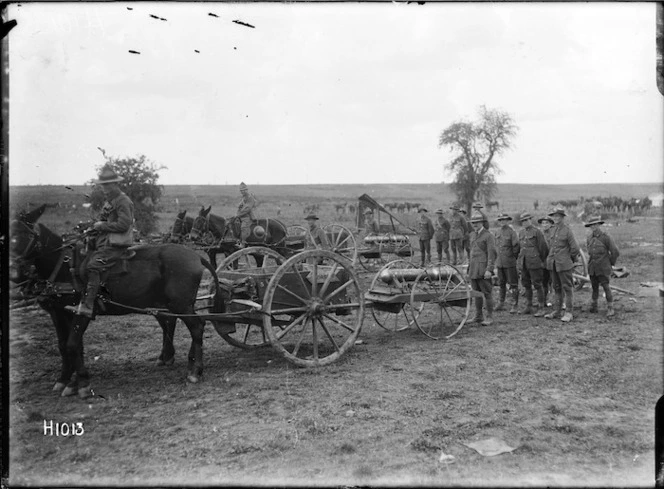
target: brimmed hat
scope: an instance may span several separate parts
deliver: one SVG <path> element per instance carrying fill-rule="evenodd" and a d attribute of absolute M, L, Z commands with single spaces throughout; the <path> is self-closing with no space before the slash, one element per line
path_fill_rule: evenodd
<path fill-rule="evenodd" d="M 460 209 L 458 205 L 455 204 L 450 207 L 451 211 L 452 210 L 460 211 Z"/>
<path fill-rule="evenodd" d="M 369 208 L 367 208 L 362 212 L 365 214 L 373 214 L 373 210 Z"/>
<path fill-rule="evenodd" d="M 463 214 L 467 214 L 467 211 L 465 209 L 461 208 L 460 208 L 457 210 Z"/>
<path fill-rule="evenodd" d="M 556 214 L 561 214 L 559 215 L 565 216 L 567 215 L 565 209 L 561 206 L 556 206 L 552 211 L 548 213 L 548 216 L 552 216 Z"/>
<path fill-rule="evenodd" d="M 314 214 L 310 214 L 305 217 L 305 220 L 319 220 L 318 216 Z"/>
<path fill-rule="evenodd" d="M 550 217 L 546 216 L 541 218 L 540 218 L 536 221 L 540 224 L 541 224 L 545 221 L 550 222 L 548 223 L 554 224 L 553 220 Z"/>
<path fill-rule="evenodd" d="M 124 178 L 117 175 L 113 169 L 107 164 L 103 166 L 103 167 L 99 174 L 99 178 L 97 180 L 93 180 L 93 183 L 97 184 L 114 183 L 120 182 L 124 180 Z"/>
<path fill-rule="evenodd" d="M 418 213 L 423 212 L 428 212 L 428 211 L 425 207 L 421 207 L 418 209 Z"/>
<path fill-rule="evenodd" d="M 480 202 L 476 202 L 471 206 L 476 209 L 480 209 L 484 208 L 483 204 Z"/>
<path fill-rule="evenodd" d="M 444 212 L 442 208 L 440 208 L 436 210 L 435 213 L 436 214 L 443 214 Z"/>
<path fill-rule="evenodd" d="M 520 221 L 521 222 L 528 219 L 532 219 L 532 215 L 529 212 L 525 212 L 521 214 L 519 219 Z"/>
<path fill-rule="evenodd" d="M 589 227 L 596 224 L 604 224 L 605 221 L 601 220 L 601 216 L 591 216 L 588 221 L 588 222 L 584 224 L 585 227 Z"/>
<path fill-rule="evenodd" d="M 248 186 L 243 182 L 241 182 L 239 186 L 239 188 L 241 191 L 244 190 L 248 190 Z"/>
<path fill-rule="evenodd" d="M 486 221 L 485 220 L 485 218 L 483 215 L 479 213 L 474 213 L 476 214 L 473 214 L 470 220 L 471 223 L 482 222 Z"/>
<path fill-rule="evenodd" d="M 500 213 L 496 219 L 499 221 L 504 220 L 509 220 L 509 221 L 513 220 L 512 216 L 509 215 L 505 213 Z"/>

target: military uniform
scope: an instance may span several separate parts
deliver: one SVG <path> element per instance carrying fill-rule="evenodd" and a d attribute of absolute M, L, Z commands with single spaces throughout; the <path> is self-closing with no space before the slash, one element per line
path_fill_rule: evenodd
<path fill-rule="evenodd" d="M 463 261 L 464 253 L 464 237 L 468 232 L 468 224 L 465 218 L 457 212 L 458 213 L 453 213 L 449 220 L 450 224 L 450 234 L 449 232 L 450 245 L 452 253 L 452 264 L 456 265 L 459 261 Z M 458 208 L 451 207 L 452 210 L 458 210 Z"/>
<path fill-rule="evenodd" d="M 497 273 L 500 291 L 499 302 L 496 311 L 503 310 L 507 291 L 507 284 L 509 284 L 512 298 L 512 306 L 509 312 L 513 314 L 517 312 L 519 294 L 518 285 L 518 277 L 516 265 L 519 254 L 520 248 L 519 240 L 517 234 L 507 222 L 512 218 L 502 213 L 498 219 L 502 226 L 495 233 L 495 242 L 497 255 L 496 260 Z"/>
<path fill-rule="evenodd" d="M 542 286 L 544 295 L 544 299 L 545 305 L 547 302 L 548 295 L 552 288 L 552 283 L 550 271 L 545 265 L 542 270 Z M 547 248 L 550 247 L 551 239 L 553 232 L 552 228 L 550 227 L 547 229 L 540 229 L 544 237 L 547 244 Z M 538 219 L 538 223 L 542 223 L 545 219 L 552 223 L 549 217 L 546 217 Z"/>
<path fill-rule="evenodd" d="M 619 251 L 613 239 L 605 232 L 597 226 L 587 238 L 586 244 L 589 256 L 588 271 L 591 283 L 592 289 L 590 312 L 597 312 L 597 305 L 599 294 L 600 285 L 604 290 L 607 302 L 608 316 L 614 316 L 612 291 L 609 285 L 612 268 L 615 264 L 619 256 Z M 604 224 L 599 218 L 591 218 L 590 222 L 584 226 L 589 227 L 595 224 Z"/>
<path fill-rule="evenodd" d="M 547 268 L 551 273 L 553 287 L 556 297 L 554 312 L 545 315 L 546 318 L 553 318 L 560 317 L 562 309 L 563 297 L 565 301 L 566 312 L 562 319 L 569 322 L 572 318 L 573 302 L 573 272 L 574 262 L 579 258 L 580 250 L 575 237 L 571 230 L 563 221 L 552 227 L 552 233 L 551 242 L 547 259 Z M 561 207 L 548 215 L 560 214 L 563 216 L 567 215 Z"/>
<path fill-rule="evenodd" d="M 311 214 L 305 218 L 309 225 L 309 231 L 306 238 L 308 246 L 320 249 L 330 250 L 331 248 L 328 238 L 324 230 L 318 226 L 317 222 L 319 218 L 315 215 Z"/>
<path fill-rule="evenodd" d="M 94 182 L 103 186 L 107 199 L 97 222 L 93 224 L 93 229 L 98 233 L 94 242 L 95 251 L 91 254 L 86 265 L 87 275 L 86 290 L 78 306 L 66 306 L 65 309 L 80 315 L 92 318 L 94 314 L 94 307 L 101 281 L 101 274 L 112 267 L 123 254 L 125 249 L 133 244 L 134 206 L 130 198 L 115 185 L 124 179 L 118 176 L 109 165 L 105 165 L 100 172 L 99 179 Z"/>
<path fill-rule="evenodd" d="M 450 222 L 444 217 L 442 209 L 439 209 L 436 213 L 438 217 L 434 222 L 434 238 L 435 238 L 438 261 L 442 263 L 442 255 L 444 250 L 447 262 L 450 262 L 449 240 L 450 234 Z"/>
<path fill-rule="evenodd" d="M 529 222 L 519 231 L 520 253 L 518 259 L 518 265 L 521 272 L 521 282 L 526 294 L 526 305 L 524 309 L 521 313 L 528 314 L 532 313 L 532 304 L 533 296 L 532 285 L 536 289 L 538 303 L 537 310 L 534 315 L 538 317 L 544 316 L 545 300 L 545 296 L 542 282 L 543 280 L 543 270 L 546 270 L 545 262 L 549 251 L 546 239 L 541 231 Z M 530 214 L 522 214 L 521 220 L 531 219 Z"/>
<path fill-rule="evenodd" d="M 431 240 L 434 235 L 434 228 L 431 219 L 426 214 L 427 210 L 423 208 L 419 210 L 420 216 L 417 222 L 417 226 L 421 256 L 421 265 L 423 266 L 431 260 Z"/>
<path fill-rule="evenodd" d="M 241 239 L 244 243 L 251 234 L 251 228 L 252 224 L 256 219 L 256 212 L 255 210 L 258 205 L 258 202 L 254 195 L 248 192 L 248 187 L 242 182 L 239 189 L 243 192 L 242 198 L 238 205 L 238 210 L 236 216 L 236 218 L 240 219 L 241 227 Z"/>
<path fill-rule="evenodd" d="M 480 291 L 484 296 L 475 299 L 475 315 L 470 322 L 481 322 L 486 325 L 492 324 L 493 303 L 491 274 L 494 268 L 495 258 L 495 244 L 493 235 L 482 226 L 477 232 L 473 231 L 470 236 L 470 253 L 468 271 L 468 277 L 470 280 L 472 290 Z M 470 222 L 480 222 L 479 220 L 483 219 L 479 214 Z M 483 306 L 486 302 L 486 319 L 483 318 Z M 489 278 L 486 277 L 488 272 Z"/>

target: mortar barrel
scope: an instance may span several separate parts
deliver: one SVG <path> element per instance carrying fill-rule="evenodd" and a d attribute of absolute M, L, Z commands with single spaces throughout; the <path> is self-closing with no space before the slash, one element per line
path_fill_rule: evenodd
<path fill-rule="evenodd" d="M 407 236 L 398 234 L 393 234 L 389 235 L 373 235 L 364 237 L 364 243 L 369 244 L 394 243 L 408 243 L 409 241 Z"/>
<path fill-rule="evenodd" d="M 403 269 L 393 268 L 391 269 L 387 269 L 380 272 L 380 279 L 385 283 L 389 284 L 396 280 L 411 282 L 416 280 L 423 270 L 418 268 L 413 268 Z M 437 267 L 430 267 L 425 270 L 429 279 L 446 279 L 459 273 L 454 268 L 446 266 L 439 266 Z"/>

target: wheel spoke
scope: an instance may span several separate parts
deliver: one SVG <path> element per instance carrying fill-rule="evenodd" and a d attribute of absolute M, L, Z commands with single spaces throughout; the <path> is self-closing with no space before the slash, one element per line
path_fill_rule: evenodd
<path fill-rule="evenodd" d="M 281 339 L 282 338 L 287 334 L 296 326 L 302 323 L 303 320 L 307 317 L 306 313 L 301 315 L 295 320 L 286 326 L 280 331 L 276 334 L 277 339 Z"/>
<path fill-rule="evenodd" d="M 321 327 L 328 338 L 333 345 L 336 351 L 339 352 L 340 348 L 339 347 L 321 318 L 317 318 L 318 322 L 319 322 Z"/>
<path fill-rule="evenodd" d="M 309 298 L 312 298 L 312 296 L 300 273 L 296 268 L 294 264 L 290 267 L 295 273 L 303 288 L 307 293 L 309 296 Z"/>
<path fill-rule="evenodd" d="M 305 320 L 305 324 L 301 331 L 300 336 L 291 354 L 295 357 L 297 357 L 298 352 L 302 342 L 306 333 L 306 322 Z"/>
<path fill-rule="evenodd" d="M 306 304 L 306 299 L 301 297 L 290 290 L 286 288 L 279 284 L 277 284 L 277 288 L 283 291 L 292 297 L 298 300 L 301 304 Z"/>
<path fill-rule="evenodd" d="M 337 318 L 326 313 L 323 313 L 323 316 L 327 318 L 337 324 L 338 324 L 344 328 L 351 332 L 355 332 L 357 330 L 354 328 L 342 321 Z"/>
<path fill-rule="evenodd" d="M 351 279 L 341 286 L 333 291 L 332 293 L 323 299 L 324 303 L 328 303 L 332 298 L 339 294 L 351 285 L 355 283 L 352 279 Z"/>
<path fill-rule="evenodd" d="M 338 266 L 337 262 L 334 262 L 333 268 L 330 272 L 326 278 L 326 279 L 320 290 L 319 294 L 321 297 L 324 296 L 327 291 L 327 287 L 328 288 L 333 276 L 335 276 Z"/>
<path fill-rule="evenodd" d="M 317 331 L 315 318 L 311 318 L 312 333 L 313 353 L 313 357 L 316 362 L 318 359 L 318 331 Z"/>

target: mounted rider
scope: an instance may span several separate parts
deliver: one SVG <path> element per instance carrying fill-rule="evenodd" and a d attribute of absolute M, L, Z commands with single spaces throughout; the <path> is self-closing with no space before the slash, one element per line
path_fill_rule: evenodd
<path fill-rule="evenodd" d="M 246 245 L 246 240 L 251 234 L 251 228 L 252 224 L 256 219 L 256 209 L 258 205 L 258 201 L 253 194 L 249 192 L 248 186 L 242 181 L 239 187 L 242 197 L 238 205 L 238 210 L 235 217 L 240 220 L 241 226 L 241 240 L 243 245 Z"/>
<path fill-rule="evenodd" d="M 102 169 L 97 180 L 92 182 L 100 186 L 106 200 L 98 220 L 93 224 L 92 229 L 96 232 L 95 245 L 95 251 L 90 255 L 86 266 L 87 276 L 87 282 L 86 291 L 78 306 L 68 306 L 64 308 L 79 315 L 92 318 L 94 314 L 94 307 L 101 280 L 101 274 L 112 267 L 125 252 L 125 249 L 133 244 L 134 204 L 128 196 L 120 190 L 118 183 L 124 180 L 107 164 Z"/>

